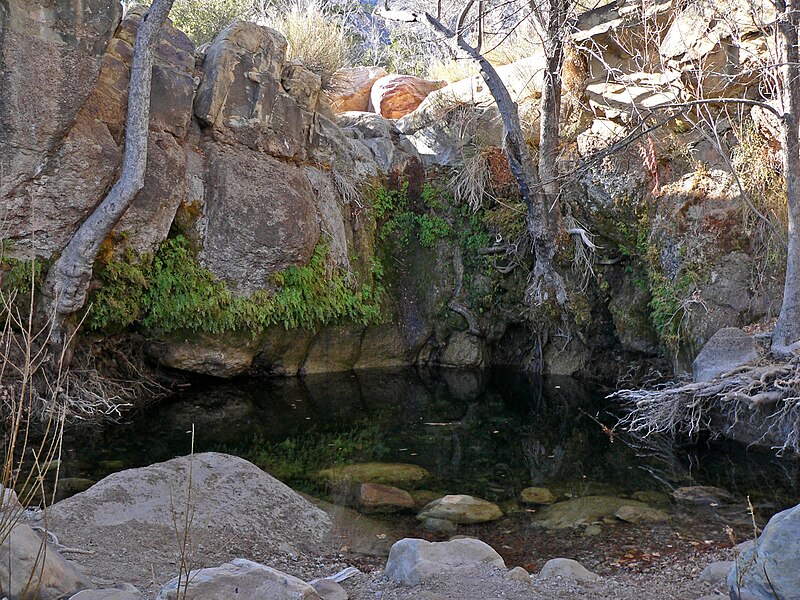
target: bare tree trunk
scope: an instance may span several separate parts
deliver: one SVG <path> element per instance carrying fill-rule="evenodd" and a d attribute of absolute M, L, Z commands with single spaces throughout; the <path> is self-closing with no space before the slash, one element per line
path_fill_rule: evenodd
<path fill-rule="evenodd" d="M 566 3 L 562 0 L 549 0 L 545 37 L 545 52 L 547 64 L 544 76 L 540 106 L 540 123 L 539 174 L 547 197 L 552 201 L 557 198 L 560 192 L 557 165 L 562 83 L 561 76 L 564 52 L 564 25 L 566 18 Z"/>
<path fill-rule="evenodd" d="M 79 227 L 48 271 L 42 295 L 42 311 L 45 317 L 53 319 L 53 334 L 50 343 L 58 350 L 54 355 L 59 357 L 70 336 L 65 333 L 67 318 L 84 306 L 94 263 L 103 242 L 129 207 L 144 184 L 147 159 L 151 85 L 154 56 L 160 40 L 160 34 L 174 0 L 154 0 L 150 8 L 142 17 L 135 43 L 128 98 L 124 149 L 121 174 L 104 200 Z"/>
<path fill-rule="evenodd" d="M 560 305 L 566 303 L 566 291 L 562 280 L 555 270 L 553 264 L 557 219 L 550 219 L 551 204 L 557 203 L 557 194 L 550 198 L 543 180 L 547 175 L 551 189 L 558 189 L 555 167 L 555 149 L 552 155 L 552 162 L 543 161 L 553 168 L 545 174 L 541 171 L 542 159 L 537 173 L 522 131 L 517 104 L 513 100 L 504 83 L 491 63 L 479 52 L 467 44 L 459 37 L 458 46 L 479 64 L 481 75 L 496 103 L 504 125 L 504 144 L 511 170 L 516 180 L 527 209 L 527 228 L 532 240 L 534 251 L 533 277 L 529 292 L 537 302 L 546 301 L 552 292 Z M 545 111 L 544 102 L 546 98 L 552 104 L 553 90 L 546 91 L 551 82 L 545 77 L 542 99 L 542 115 Z M 555 120 L 553 145 L 557 145 L 558 127 L 558 112 L 555 112 Z M 560 99 L 547 109 L 558 111 Z M 560 210 L 557 206 L 552 210 L 560 216 Z M 547 124 L 552 127 L 552 117 Z"/>
<path fill-rule="evenodd" d="M 544 48 L 547 61 L 542 86 L 542 96 L 540 102 L 540 136 L 538 170 L 545 205 L 543 209 L 546 220 L 547 234 L 534 242 L 537 262 L 534 266 L 533 284 L 529 290 L 541 301 L 549 289 L 555 291 L 557 300 L 561 305 L 567 300 L 562 280 L 556 275 L 552 265 L 556 251 L 559 232 L 561 228 L 561 214 L 559 205 L 560 187 L 557 163 L 559 140 L 562 82 L 561 77 L 564 53 L 565 24 L 567 19 L 567 0 L 548 0 L 546 19 L 540 18 L 539 26 L 543 29 Z M 537 6 L 532 6 L 535 14 L 540 14 Z"/>
<path fill-rule="evenodd" d="M 518 107 L 493 65 L 483 55 L 479 47 L 471 45 L 466 39 L 463 25 L 476 0 L 467 0 L 459 18 L 455 32 L 446 26 L 437 18 L 427 13 L 420 14 L 407 11 L 392 11 L 387 8 L 378 10 L 378 14 L 389 20 L 408 22 L 418 22 L 426 25 L 455 43 L 458 51 L 478 64 L 481 76 L 488 88 L 498 108 L 504 126 L 504 145 L 511 171 L 516 180 L 527 209 L 526 219 L 528 232 L 531 237 L 535 255 L 532 282 L 528 292 L 538 302 L 547 301 L 551 292 L 559 304 L 566 303 L 566 292 L 562 278 L 554 269 L 553 260 L 555 253 L 555 233 L 548 217 L 551 207 L 557 200 L 557 196 L 549 199 L 539 173 L 535 167 L 520 124 Z M 552 134 L 552 175 L 547 179 L 551 185 L 558 186 L 554 167 L 558 133 L 558 121 L 560 106 L 560 74 L 554 78 L 545 77 L 544 84 L 545 88 L 557 83 L 557 90 L 543 91 L 542 102 L 547 99 L 549 112 L 554 115 L 547 121 Z M 559 73 L 564 42 L 557 42 L 559 49 L 557 64 Z M 483 15 L 479 14 L 477 23 L 481 23 Z M 560 4 L 565 0 L 552 0 Z"/>
<path fill-rule="evenodd" d="M 800 242 L 798 238 L 800 223 L 800 55 L 798 49 L 798 0 L 779 0 L 776 4 L 779 11 L 778 27 L 781 47 L 783 96 L 782 141 L 788 212 L 788 249 L 783 301 L 781 311 L 773 333 L 772 342 L 773 352 L 786 353 L 800 341 Z"/>

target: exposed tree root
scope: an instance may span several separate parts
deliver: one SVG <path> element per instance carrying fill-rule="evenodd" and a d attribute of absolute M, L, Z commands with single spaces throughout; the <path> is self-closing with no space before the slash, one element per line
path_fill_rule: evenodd
<path fill-rule="evenodd" d="M 657 434 L 684 435 L 694 439 L 701 431 L 717 437 L 739 424 L 746 424 L 761 432 L 761 441 L 769 442 L 780 451 L 800 452 L 800 356 L 795 355 L 776 361 L 765 358 L 732 370 L 708 382 L 674 382 L 652 389 L 622 389 L 608 397 L 622 400 L 628 411 L 619 424 L 634 436 L 642 438 Z"/>
<path fill-rule="evenodd" d="M 8 298 L 0 294 L 0 422 L 4 423 L 20 411 L 21 399 L 24 399 L 24 418 L 45 422 L 54 414 L 63 415 L 65 422 L 93 421 L 118 418 L 137 399 L 162 397 L 167 390 L 143 373 L 137 366 L 143 362 L 135 349 L 124 344 L 107 344 L 95 353 L 90 345 L 79 346 L 74 353 L 70 370 L 52 370 L 48 342 L 52 331 L 51 322 L 39 329 L 32 328 L 32 324 L 14 303 L 14 297 Z M 102 364 L 98 364 L 97 356 L 103 356 Z"/>
<path fill-rule="evenodd" d="M 465 319 L 469 327 L 468 333 L 472 335 L 480 335 L 480 329 L 478 321 L 472 311 L 459 301 L 463 290 L 463 279 L 464 273 L 463 260 L 460 248 L 456 247 L 453 260 L 454 273 L 456 277 L 456 285 L 454 290 L 452 299 L 448 302 L 447 308 Z"/>

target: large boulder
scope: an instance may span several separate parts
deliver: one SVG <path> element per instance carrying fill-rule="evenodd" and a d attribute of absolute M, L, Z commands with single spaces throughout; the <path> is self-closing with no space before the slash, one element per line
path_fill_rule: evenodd
<path fill-rule="evenodd" d="M 503 511 L 495 504 L 482 499 L 467 495 L 447 495 L 426 505 L 418 515 L 418 519 L 423 520 L 432 518 L 448 520 L 458 524 L 472 524 L 490 522 L 503 517 Z"/>
<path fill-rule="evenodd" d="M 44 157 L 49 156 L 62 142 L 72 126 L 76 116 L 94 89 L 103 64 L 105 51 L 122 17 L 122 6 L 116 0 L 67 0 L 49 3 L 46 8 L 28 0 L 7 0 L 0 10 L 0 140 L 0 204 L 11 209 L 2 216 L 11 236 L 24 233 L 16 230 L 26 223 L 24 219 L 16 220 L 17 211 L 7 203 L 13 196 L 6 196 L 21 183 L 34 177 Z"/>
<path fill-rule="evenodd" d="M 149 466 L 115 473 L 100 481 L 88 490 L 53 505 L 49 510 L 49 525 L 63 543 L 75 547 L 91 547 L 96 553 L 81 557 L 81 563 L 97 578 L 106 579 L 119 568 L 117 564 L 120 555 L 124 554 L 127 567 L 126 578 L 135 585 L 147 587 L 154 578 L 162 581 L 175 575 L 174 562 L 178 547 L 175 541 L 188 523 L 191 548 L 203 548 L 202 555 L 207 563 L 220 564 L 257 549 L 262 555 L 295 555 L 304 551 L 318 551 L 331 526 L 329 517 L 298 494 L 254 465 L 240 458 L 218 453 L 202 453 Z"/>
<path fill-rule="evenodd" d="M 60 3 L 52 15 L 56 23 L 42 27 L 38 34 L 50 44 L 58 39 L 74 61 L 89 51 L 92 68 L 73 65 L 61 77 L 53 73 L 48 85 L 58 92 L 31 94 L 17 106 L 33 108 L 24 129 L 24 149 L 17 148 L 14 139 L 0 146 L 0 152 L 9 147 L 15 157 L 15 165 L 0 165 L 0 203 L 9 210 L 4 217 L 7 236 L 15 240 L 14 252 L 23 257 L 33 253 L 47 257 L 62 248 L 78 225 L 104 197 L 117 174 L 121 159 L 129 77 L 134 42 L 141 16 L 141 9 L 131 10 L 117 29 L 118 13 L 100 2 L 85 2 L 80 10 L 75 2 Z M 141 252 L 151 252 L 167 235 L 179 203 L 185 199 L 185 159 L 182 146 L 191 119 L 194 90 L 194 46 L 185 35 L 167 23 L 156 52 L 151 93 L 151 111 L 148 159 L 145 186 L 115 230 L 125 234 L 125 243 Z M 41 65 L 56 58 L 27 31 L 29 48 L 41 49 L 40 67 L 26 67 L 28 56 L 13 56 L 12 79 L 23 75 L 40 86 L 45 75 Z M 86 28 L 69 23 L 69 9 L 86 19 Z M 39 144 L 35 134 L 43 120 L 49 141 Z M 102 34 L 85 47 L 88 39 L 81 38 L 93 29 Z M 20 160 L 35 160 L 25 172 Z M 114 38 L 107 40 L 105 31 L 110 25 Z M 12 84 L 0 97 L 15 92 Z M 50 100 L 58 103 L 44 111 Z M 61 29 L 57 37 L 49 27 Z M 2 49 L 13 54 L 13 45 Z M 39 72 L 41 77 L 30 77 L 31 72 Z M 68 75 L 70 82 L 60 81 Z M 13 126 L 8 132 L 15 137 Z"/>
<path fill-rule="evenodd" d="M 70 563 L 65 560 L 52 545 L 44 543 L 41 537 L 27 524 L 20 522 L 15 524 L 4 524 L 0 546 L 0 594 L 14 599 L 32 597 L 26 590 L 37 589 L 35 597 L 44 600 L 52 600 L 72 595 L 81 590 L 91 586 L 91 582 Z"/>
<path fill-rule="evenodd" d="M 209 154 L 208 163 L 205 217 L 205 235 L 201 260 L 212 273 L 229 282 L 234 289 L 243 293 L 272 287 L 270 276 L 293 265 L 301 266 L 308 262 L 320 237 L 320 227 L 312 189 L 302 169 L 282 162 L 264 153 L 252 150 L 242 145 L 214 145 Z"/>
<path fill-rule="evenodd" d="M 732 600 L 773 600 L 777 598 L 795 598 L 800 588 L 800 505 L 773 515 L 756 542 L 745 549 L 737 558 L 728 578 L 729 593 Z"/>
<path fill-rule="evenodd" d="M 426 167 L 436 165 L 455 166 L 462 162 L 462 145 L 501 146 L 503 133 L 502 120 L 494 100 L 485 83 L 478 75 L 446 86 L 430 93 L 418 107 L 397 122 L 397 127 L 415 147 Z M 498 74 L 506 85 L 513 100 L 519 104 L 524 115 L 525 133 L 532 141 L 538 142 L 538 110 L 533 107 L 540 96 L 543 71 L 546 65 L 543 54 L 536 55 L 496 69 Z"/>
<path fill-rule="evenodd" d="M 693 376 L 694 380 L 698 382 L 709 381 L 735 368 L 748 363 L 758 358 L 758 353 L 756 349 L 754 338 L 740 329 L 732 327 L 727 327 L 719 330 L 710 338 L 692 364 Z"/>
<path fill-rule="evenodd" d="M 480 565 L 489 565 L 505 570 L 505 564 L 501 556 L 487 544 L 479 540 L 471 538 L 463 538 L 444 542 L 432 543 L 421 539 L 405 538 L 397 542 L 392 546 L 385 569 L 385 576 L 389 579 L 404 585 L 415 586 L 423 582 L 460 572 L 468 571 Z"/>
<path fill-rule="evenodd" d="M 388 119 L 399 119 L 412 112 L 427 98 L 430 93 L 443 87 L 447 83 L 443 81 L 432 81 L 409 75 L 388 75 L 375 81 L 371 89 L 370 100 L 370 107 L 372 111 Z"/>
<path fill-rule="evenodd" d="M 370 95 L 374 82 L 389 74 L 381 67 L 376 66 L 372 67 L 357 67 L 340 69 L 333 74 L 326 94 L 331 107 L 335 113 L 351 111 L 369 111 Z"/>
<path fill-rule="evenodd" d="M 215 568 L 205 568 L 192 571 L 188 574 L 188 586 L 185 575 L 183 579 L 175 578 L 161 588 L 156 600 L 226 600 L 237 597 L 256 599 L 260 598 L 272 600 L 322 600 L 312 586 L 293 576 L 249 560 L 239 558 Z"/>
<path fill-rule="evenodd" d="M 304 112 L 296 100 L 282 86 L 281 79 L 286 59 L 287 43 L 284 37 L 276 31 L 251 22 L 235 21 L 223 30 L 208 48 L 201 66 L 203 80 L 197 92 L 194 105 L 195 114 L 204 123 L 212 127 L 217 136 L 233 139 L 256 150 L 284 158 L 305 159 L 310 116 Z"/>

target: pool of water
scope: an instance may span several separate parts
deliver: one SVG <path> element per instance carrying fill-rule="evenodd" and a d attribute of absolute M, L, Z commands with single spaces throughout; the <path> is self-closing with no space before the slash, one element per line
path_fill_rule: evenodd
<path fill-rule="evenodd" d="M 512 371 L 402 371 L 362 372 L 273 380 L 198 381 L 171 398 L 101 431 L 73 430 L 66 435 L 61 470 L 61 496 L 72 494 L 112 472 L 189 454 L 194 430 L 194 451 L 224 451 L 248 458 L 294 488 L 334 503 L 324 505 L 337 522 L 347 560 L 361 568 L 381 567 L 392 541 L 408 536 L 443 539 L 443 535 L 424 531 L 411 513 L 364 518 L 345 506 L 317 475 L 321 469 L 335 465 L 371 461 L 411 463 L 425 467 L 433 476 L 423 485 L 433 497 L 449 493 L 472 494 L 499 503 L 507 516 L 485 525 L 458 526 L 458 534 L 477 536 L 495 547 L 509 563 L 536 570 L 549 558 L 568 555 L 602 574 L 621 569 L 653 570 L 663 568 L 682 558 L 701 563 L 710 552 L 720 556 L 735 543 L 752 538 L 753 528 L 747 500 L 751 501 L 760 526 L 774 513 L 800 502 L 800 462 L 736 444 L 703 440 L 682 444 L 661 440 L 634 441 L 614 428 L 616 407 L 604 399 L 608 391 L 573 379 L 543 378 Z M 548 486 L 561 500 L 590 495 L 609 495 L 643 499 L 671 515 L 664 523 L 629 524 L 609 518 L 568 529 L 543 529 L 541 508 L 517 504 L 516 497 L 525 486 Z M 714 485 L 729 491 L 737 500 L 720 505 L 686 506 L 671 501 L 670 491 L 686 485 Z"/>
<path fill-rule="evenodd" d="M 142 466 L 189 453 L 193 427 L 195 451 L 221 450 L 250 458 L 300 490 L 323 493 L 315 476 L 318 470 L 332 464 L 371 460 L 413 463 L 427 468 L 433 476 L 427 487 L 449 493 L 468 493 L 499 502 L 512 499 L 526 486 L 546 486 L 561 494 L 664 492 L 678 486 L 699 484 L 720 486 L 742 498 L 749 496 L 767 511 L 790 506 L 800 500 L 798 461 L 778 458 L 768 451 L 747 450 L 740 445 L 708 442 L 682 445 L 656 441 L 641 443 L 626 438 L 623 432 L 611 433 L 615 419 L 604 390 L 567 378 L 543 378 L 506 370 L 421 372 L 405 370 L 351 373 L 268 380 L 203 381 L 185 389 L 170 400 L 132 416 L 127 422 L 90 434 L 83 430 L 66 435 L 61 476 L 95 480 L 120 469 Z"/>

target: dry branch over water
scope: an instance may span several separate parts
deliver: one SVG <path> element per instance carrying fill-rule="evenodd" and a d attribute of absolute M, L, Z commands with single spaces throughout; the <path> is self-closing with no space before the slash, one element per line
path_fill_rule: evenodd
<path fill-rule="evenodd" d="M 782 442 L 774 447 L 781 451 L 800 452 L 800 356 L 795 355 L 786 359 L 776 360 L 769 356 L 765 356 L 754 362 L 736 368 L 708 382 L 673 382 L 651 389 L 622 389 L 608 397 L 621 400 L 628 411 L 619 424 L 633 435 L 639 437 L 661 434 L 694 438 L 703 431 L 717 437 L 741 423 L 758 426 L 761 422 L 764 433 L 760 441 L 777 436 Z"/>

